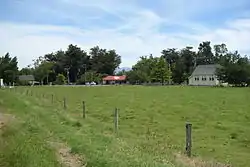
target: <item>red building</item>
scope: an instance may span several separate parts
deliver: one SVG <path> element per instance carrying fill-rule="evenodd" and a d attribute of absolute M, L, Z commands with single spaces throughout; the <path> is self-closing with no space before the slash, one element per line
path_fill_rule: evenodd
<path fill-rule="evenodd" d="M 107 76 L 102 79 L 103 80 L 103 84 L 121 84 L 126 83 L 126 77 L 127 79 L 126 75 L 122 75 L 124 76 Z"/>

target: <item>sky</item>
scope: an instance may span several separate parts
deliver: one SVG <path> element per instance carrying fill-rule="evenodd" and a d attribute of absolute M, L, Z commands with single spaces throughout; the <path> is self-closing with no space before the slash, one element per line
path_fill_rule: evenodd
<path fill-rule="evenodd" d="M 120 67 L 130 67 L 138 61 L 140 56 L 152 54 L 155 56 L 160 56 L 162 50 L 169 48 L 183 48 L 187 46 L 193 46 L 195 51 L 201 41 L 211 41 L 212 45 L 217 44 L 225 43 L 230 51 L 238 50 L 242 55 L 246 54 L 250 55 L 250 0 L 211 0 L 207 1 L 197 0 L 86 0 L 0 0 L 0 56 L 8 52 L 13 56 L 17 57 L 19 62 L 18 66 L 22 68 L 32 63 L 32 60 L 48 53 L 54 52 L 61 49 L 66 50 L 69 44 L 77 45 L 86 51 L 97 45 L 102 48 L 111 49 L 115 49 L 122 58 L 122 62 Z"/>

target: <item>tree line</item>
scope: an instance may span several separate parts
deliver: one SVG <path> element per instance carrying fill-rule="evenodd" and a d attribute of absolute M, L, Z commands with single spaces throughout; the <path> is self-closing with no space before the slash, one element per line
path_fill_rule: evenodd
<path fill-rule="evenodd" d="M 190 76 L 197 65 L 216 64 L 221 64 L 220 68 L 217 69 L 216 74 L 221 81 L 240 86 L 245 85 L 250 85 L 250 60 L 246 55 L 242 56 L 238 51 L 233 52 L 229 52 L 225 44 L 219 44 L 212 46 L 209 41 L 204 41 L 199 44 L 197 52 L 193 51 L 193 47 L 189 46 L 181 49 L 171 48 L 163 49 L 160 55 L 155 56 L 151 55 L 145 56 L 141 56 L 139 60 L 132 66 L 132 70 L 128 71 L 121 71 L 115 75 L 127 75 L 128 80 L 131 84 L 150 83 L 156 83 L 180 84 L 188 82 L 188 77 Z M 25 84 L 18 80 L 18 75 L 33 75 L 36 81 L 38 81 L 42 84 L 48 84 L 51 82 L 57 84 L 73 83 L 82 84 L 94 81 L 97 83 L 101 83 L 103 77 L 110 75 L 114 75 L 116 70 L 121 63 L 121 56 L 114 50 L 108 50 L 96 46 L 90 49 L 90 52 L 87 52 L 76 45 L 70 44 L 66 50 L 67 51 L 59 50 L 45 55 L 33 60 L 33 64 L 19 70 L 17 66 L 18 62 L 16 57 L 11 58 L 10 54 L 8 53 L 0 58 L 0 77 L 3 78 L 6 83 L 13 82 L 21 85 Z"/>
<path fill-rule="evenodd" d="M 20 74 L 23 75 L 33 74 L 36 80 L 43 84 L 47 84 L 51 82 L 58 84 L 71 83 L 75 83 L 82 84 L 93 81 L 97 82 L 101 82 L 102 77 L 109 75 L 113 75 L 116 68 L 120 65 L 121 61 L 121 57 L 117 54 L 115 50 L 111 50 L 103 49 L 98 46 L 91 48 L 89 54 L 76 45 L 70 44 L 66 51 L 59 50 L 59 51 L 52 53 L 46 54 L 42 57 L 36 59 L 31 67 L 27 67 L 20 70 Z"/>
<path fill-rule="evenodd" d="M 212 48 L 210 41 L 205 41 L 199 44 L 197 52 L 192 51 L 193 47 L 188 46 L 184 48 L 180 49 L 174 48 L 170 48 L 162 50 L 160 57 L 146 56 L 142 56 L 138 62 L 133 66 L 131 71 L 127 72 L 122 71 L 120 74 L 124 73 L 128 76 L 128 80 L 132 83 L 148 83 L 161 82 L 159 83 L 187 84 L 188 78 L 192 73 L 197 65 L 201 65 L 216 64 L 220 65 L 216 72 L 218 79 L 222 82 L 228 83 L 237 86 L 250 85 L 250 60 L 245 54 L 244 56 L 240 55 L 238 51 L 232 52 L 228 51 L 225 43 L 214 45 Z"/>

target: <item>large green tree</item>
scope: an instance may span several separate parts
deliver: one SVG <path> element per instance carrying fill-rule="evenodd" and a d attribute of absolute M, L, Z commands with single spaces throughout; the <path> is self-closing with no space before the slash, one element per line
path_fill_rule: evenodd
<path fill-rule="evenodd" d="M 138 70 L 132 70 L 127 73 L 128 80 L 130 84 L 140 84 L 144 83 L 148 81 L 148 76 L 144 71 Z"/>
<path fill-rule="evenodd" d="M 54 64 L 51 62 L 49 62 L 45 60 L 44 60 L 40 62 L 39 65 L 36 66 L 33 73 L 36 80 L 40 81 L 42 85 L 43 83 L 47 84 L 52 80 L 49 80 L 49 74 L 54 72 L 53 69 Z"/>
<path fill-rule="evenodd" d="M 0 57 L 0 78 L 3 78 L 4 82 L 8 84 L 14 82 L 18 81 L 17 80 L 18 70 L 17 63 L 18 65 L 17 58 L 15 57 L 11 58 L 10 54 L 8 53 L 6 53 L 5 56 Z"/>
<path fill-rule="evenodd" d="M 228 50 L 226 44 L 222 43 L 223 44 L 218 44 L 214 45 L 215 59 L 216 63 L 223 63 L 221 62 L 223 58 L 228 52 Z"/>
<path fill-rule="evenodd" d="M 108 50 L 100 48 L 98 47 L 100 46 L 96 46 L 90 49 L 91 70 L 96 71 L 94 72 L 102 74 L 113 75 L 114 73 L 116 68 L 119 67 L 120 63 L 121 63 L 121 59 L 120 55 L 117 54 L 115 50 Z"/>
<path fill-rule="evenodd" d="M 156 62 L 154 67 L 152 71 L 151 77 L 151 81 L 155 82 L 159 82 L 163 84 L 162 85 L 166 82 L 170 83 L 171 79 L 171 75 L 169 66 L 167 62 L 165 61 L 164 57 L 159 57 L 161 58 L 155 58 Z"/>
<path fill-rule="evenodd" d="M 228 53 L 222 56 L 221 56 L 220 60 L 222 60 L 220 62 L 222 66 L 221 67 L 217 69 L 217 75 L 219 80 L 236 86 L 243 86 L 250 85 L 250 61 L 247 57 L 243 57 L 236 51 L 233 53 Z"/>
<path fill-rule="evenodd" d="M 188 79 L 188 77 L 192 72 L 194 68 L 195 63 L 196 53 L 193 51 L 191 50 L 194 48 L 190 47 L 186 47 L 180 50 L 180 51 L 174 48 L 170 49 L 167 49 L 162 51 L 162 55 L 166 60 L 169 65 L 170 65 L 170 69 L 172 73 L 171 77 L 173 82 L 176 84 L 178 84 L 182 83 Z"/>
<path fill-rule="evenodd" d="M 191 50 L 194 48 L 190 47 L 187 47 L 183 49 L 180 52 L 181 61 L 183 64 L 183 66 L 185 74 L 190 75 L 191 75 L 191 74 L 195 67 L 194 66 L 196 54 L 194 51 Z"/>
<path fill-rule="evenodd" d="M 139 61 L 133 66 L 131 71 L 129 72 L 130 74 L 128 76 L 130 82 L 136 83 L 140 83 L 151 82 L 152 80 L 153 70 L 156 66 L 156 60 L 151 54 L 148 58 L 148 56 L 141 56 Z M 132 78 L 134 79 L 131 79 Z"/>
<path fill-rule="evenodd" d="M 69 78 L 70 82 L 76 82 L 78 77 L 80 77 L 83 72 L 84 74 L 84 66 L 82 65 L 89 65 L 89 57 L 85 51 L 84 51 L 79 47 L 75 45 L 70 44 L 68 47 L 68 48 L 61 60 L 60 60 L 62 64 L 65 69 L 65 71 L 69 70 Z"/>
<path fill-rule="evenodd" d="M 144 56 L 140 57 L 140 60 L 133 66 L 131 71 L 128 72 L 128 78 L 130 83 L 138 83 L 155 82 L 159 82 L 163 84 L 165 82 L 170 80 L 171 78 L 170 74 L 170 70 L 169 66 L 164 57 L 154 57 L 151 55 L 149 56 Z"/>
<path fill-rule="evenodd" d="M 34 70 L 33 68 L 25 67 L 26 68 L 22 68 L 19 72 L 19 75 L 32 75 Z"/>
<path fill-rule="evenodd" d="M 200 42 L 198 49 L 197 57 L 196 61 L 197 65 L 199 65 L 214 64 L 215 62 L 215 58 L 212 52 L 211 42 L 210 41 L 206 41 L 201 43 Z"/>
<path fill-rule="evenodd" d="M 168 64 L 170 65 L 172 71 L 174 68 L 175 64 L 179 61 L 180 57 L 180 52 L 176 50 L 178 49 L 175 48 L 169 48 L 167 49 L 163 49 L 161 53 L 162 53 L 162 55 L 165 59 Z"/>
<path fill-rule="evenodd" d="M 44 59 L 48 62 L 51 62 L 53 65 L 52 70 L 53 72 L 49 74 L 49 77 L 51 81 L 55 81 L 57 77 L 58 74 L 64 74 L 66 77 L 67 73 L 65 70 L 63 61 L 65 54 L 65 52 L 61 50 L 58 51 L 54 53 L 51 53 L 44 55 Z"/>
<path fill-rule="evenodd" d="M 101 81 L 103 76 L 100 74 L 93 71 L 88 71 L 81 76 L 81 77 L 78 81 L 77 80 L 78 84 L 83 84 L 87 82 L 95 82 L 99 84 Z"/>

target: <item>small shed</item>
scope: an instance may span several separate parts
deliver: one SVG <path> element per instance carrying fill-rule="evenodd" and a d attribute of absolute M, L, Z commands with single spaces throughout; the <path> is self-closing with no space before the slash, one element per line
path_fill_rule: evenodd
<path fill-rule="evenodd" d="M 121 75 L 123 76 L 107 76 L 102 79 L 103 80 L 103 84 L 119 84 L 126 83 L 126 77 L 127 79 L 126 75 Z"/>
<path fill-rule="evenodd" d="M 20 75 L 19 78 L 20 81 L 34 81 L 35 80 L 33 75 Z"/>
<path fill-rule="evenodd" d="M 19 81 L 24 82 L 22 83 L 27 84 L 34 85 L 35 83 L 39 83 L 40 82 L 36 82 L 34 76 L 32 75 L 20 75 L 19 77 Z"/>
<path fill-rule="evenodd" d="M 195 69 L 192 74 L 189 78 L 189 85 L 202 86 L 215 86 L 220 84 L 219 80 L 217 78 L 216 73 L 216 69 L 220 67 L 220 65 L 215 64 L 212 64 L 208 65 L 198 65 Z"/>

